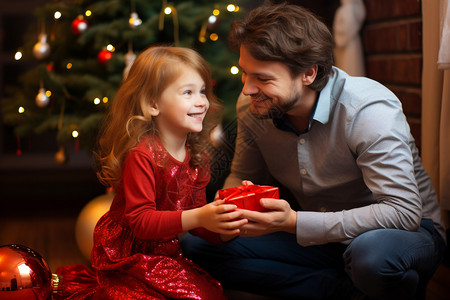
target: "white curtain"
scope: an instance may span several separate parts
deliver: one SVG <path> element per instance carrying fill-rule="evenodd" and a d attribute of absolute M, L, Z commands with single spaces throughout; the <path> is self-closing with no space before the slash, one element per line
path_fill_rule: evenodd
<path fill-rule="evenodd" d="M 450 206 L 450 87 L 450 9 L 449 0 L 422 0 L 423 31 L 423 58 L 422 93 L 422 160 L 430 176 L 438 194 L 443 212 L 443 216 L 448 229 L 450 225 L 450 220 L 449 216 Z"/>

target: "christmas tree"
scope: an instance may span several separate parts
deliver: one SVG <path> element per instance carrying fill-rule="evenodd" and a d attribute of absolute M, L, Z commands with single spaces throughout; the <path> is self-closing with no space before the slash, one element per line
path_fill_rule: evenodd
<path fill-rule="evenodd" d="M 226 40 L 231 22 L 235 19 L 242 17 L 244 1 L 240 1 L 178 0 L 173 2 L 140 0 L 54 0 L 34 11 L 38 20 L 38 28 L 32 28 L 27 42 L 18 53 L 16 59 L 23 55 L 22 59 L 35 60 L 37 65 L 22 76 L 17 86 L 7 87 L 2 103 L 3 121 L 13 127 L 20 143 L 20 138 L 32 134 L 40 134 L 53 131 L 61 151 L 75 139 L 77 147 L 91 149 L 94 145 L 100 123 L 120 84 L 137 55 L 146 48 L 162 44 L 189 47 L 198 51 L 209 63 L 212 69 L 216 95 L 222 100 L 225 107 L 224 122 L 229 123 L 234 119 L 234 105 L 240 90 L 240 78 L 237 67 L 238 56 L 228 49 Z"/>

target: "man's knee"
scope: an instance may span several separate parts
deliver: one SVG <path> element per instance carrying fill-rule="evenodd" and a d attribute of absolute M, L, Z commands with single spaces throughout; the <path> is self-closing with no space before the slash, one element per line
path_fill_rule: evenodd
<path fill-rule="evenodd" d="M 395 235 L 403 233 L 399 230 L 390 229 L 386 230 L 382 229 L 367 232 L 354 239 L 343 255 L 346 271 L 358 289 L 375 298 L 379 297 L 384 298 L 391 296 L 395 299 L 407 299 L 415 294 L 415 289 L 419 281 L 419 274 L 415 271 L 411 269 L 404 256 L 403 250 L 400 250 L 398 241 L 396 242 Z"/>

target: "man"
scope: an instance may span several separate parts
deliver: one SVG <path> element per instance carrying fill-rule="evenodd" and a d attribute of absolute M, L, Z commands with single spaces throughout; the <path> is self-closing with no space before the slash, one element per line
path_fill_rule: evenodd
<path fill-rule="evenodd" d="M 244 211 L 243 217 L 249 222 L 240 228 L 241 236 L 224 245 L 212 245 L 188 235 L 183 242 L 185 253 L 223 283 L 224 287 L 286 299 L 290 298 L 345 299 L 361 293 L 375 299 L 411 299 L 424 296 L 426 283 L 442 260 L 445 244 L 439 206 L 429 178 L 422 165 L 400 102 L 393 93 L 378 83 L 366 78 L 352 77 L 332 66 L 333 39 L 327 27 L 309 12 L 298 6 L 283 4 L 256 8 L 244 20 L 233 23 L 230 35 L 230 44 L 239 49 L 243 83 L 242 96 L 237 102 L 238 133 L 234 158 L 225 187 L 237 186 L 248 180 L 256 184 L 277 184 L 294 196 L 294 201 L 262 198 L 261 203 L 269 212 Z"/>

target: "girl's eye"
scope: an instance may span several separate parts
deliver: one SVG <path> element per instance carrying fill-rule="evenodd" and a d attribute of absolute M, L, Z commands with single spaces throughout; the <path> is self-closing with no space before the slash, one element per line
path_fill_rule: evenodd
<path fill-rule="evenodd" d="M 200 92 L 202 94 L 206 94 L 206 89 L 201 89 Z"/>
<path fill-rule="evenodd" d="M 191 95 L 192 93 L 192 91 L 190 90 L 186 90 L 186 92 L 185 90 L 183 94 L 186 95 Z"/>

